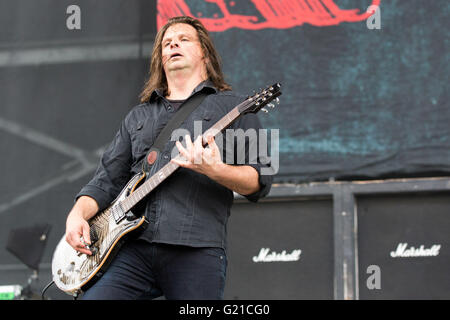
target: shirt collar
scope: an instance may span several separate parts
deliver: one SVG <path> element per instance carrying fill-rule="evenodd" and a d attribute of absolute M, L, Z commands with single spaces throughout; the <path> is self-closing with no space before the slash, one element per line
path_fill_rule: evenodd
<path fill-rule="evenodd" d="M 207 80 L 201 82 L 193 91 L 190 96 L 191 96 L 196 93 L 202 91 L 206 91 L 212 93 L 217 93 L 218 89 L 216 88 L 211 80 L 207 79 Z M 152 100 L 158 98 L 156 97 L 164 98 L 164 95 L 162 89 L 156 89 L 151 93 L 149 101 L 150 103 Z"/>

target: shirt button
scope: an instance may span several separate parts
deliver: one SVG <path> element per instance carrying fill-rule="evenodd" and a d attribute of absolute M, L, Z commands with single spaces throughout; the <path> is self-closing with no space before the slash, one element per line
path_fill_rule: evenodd
<path fill-rule="evenodd" d="M 168 154 L 164 154 L 163 158 L 167 160 L 169 158 Z"/>

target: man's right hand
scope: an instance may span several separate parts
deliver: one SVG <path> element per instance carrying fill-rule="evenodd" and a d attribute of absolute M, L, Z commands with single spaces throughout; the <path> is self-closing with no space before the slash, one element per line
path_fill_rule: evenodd
<path fill-rule="evenodd" d="M 85 243 L 90 244 L 90 228 L 88 222 L 77 213 L 71 212 L 68 217 L 66 223 L 66 240 L 76 251 L 90 255 L 92 254 L 90 250 L 87 249 Z"/>
<path fill-rule="evenodd" d="M 69 214 L 66 221 L 66 240 L 70 246 L 80 253 L 91 255 L 93 253 L 85 247 L 91 243 L 90 234 L 90 229 L 88 221 L 91 218 L 98 212 L 98 206 L 95 200 L 87 196 L 83 196 L 78 199 L 73 208 Z"/>

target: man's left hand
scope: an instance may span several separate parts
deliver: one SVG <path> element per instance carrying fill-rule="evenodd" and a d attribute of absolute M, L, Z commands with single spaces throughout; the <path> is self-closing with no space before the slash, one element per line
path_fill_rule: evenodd
<path fill-rule="evenodd" d="M 221 157 L 220 151 L 212 135 L 207 136 L 207 140 L 208 144 L 207 147 L 203 147 L 202 140 L 202 135 L 199 135 L 193 143 L 190 136 L 186 134 L 185 138 L 186 144 L 186 148 L 177 140 L 176 145 L 182 157 L 179 156 L 171 160 L 173 162 L 185 168 L 191 169 L 197 172 L 204 174 L 211 177 L 217 169 L 218 171 L 223 164 Z"/>

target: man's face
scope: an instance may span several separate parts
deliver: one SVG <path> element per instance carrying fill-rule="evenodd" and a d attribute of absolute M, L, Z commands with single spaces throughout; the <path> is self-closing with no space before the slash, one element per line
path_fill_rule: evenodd
<path fill-rule="evenodd" d="M 203 58 L 203 52 L 198 37 L 196 29 L 190 25 L 182 23 L 170 26 L 165 33 L 162 42 L 162 61 L 166 75 L 170 72 L 185 69 L 190 69 L 191 72 L 204 72 L 205 64 Z"/>

